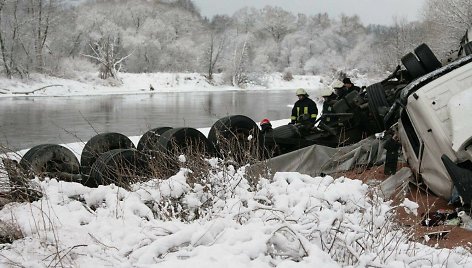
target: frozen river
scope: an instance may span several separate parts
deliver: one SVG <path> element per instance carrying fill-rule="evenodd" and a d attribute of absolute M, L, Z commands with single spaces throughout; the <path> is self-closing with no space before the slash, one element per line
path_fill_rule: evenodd
<path fill-rule="evenodd" d="M 229 115 L 240 114 L 248 116 L 257 122 L 266 116 L 272 120 L 289 118 L 291 107 L 296 99 L 292 90 L 272 90 L 270 91 L 234 91 L 179 93 L 157 93 L 151 94 L 63 97 L 28 97 L 0 98 L 0 145 L 10 150 L 20 150 L 44 143 L 55 143 L 59 144 L 82 141 L 86 142 L 97 133 L 110 132 L 118 132 L 130 136 L 140 136 L 150 129 L 163 126 L 178 127 L 209 127 L 220 118 Z"/>

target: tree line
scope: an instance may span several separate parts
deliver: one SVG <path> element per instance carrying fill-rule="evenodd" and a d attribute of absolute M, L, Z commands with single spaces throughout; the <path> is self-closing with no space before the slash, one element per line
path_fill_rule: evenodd
<path fill-rule="evenodd" d="M 262 73 L 281 72 L 288 74 L 324 74 L 355 69 L 361 72 L 382 72 L 393 70 L 403 56 L 425 41 L 441 58 L 446 59 L 458 49 L 459 42 L 466 30 L 472 26 L 472 4 L 467 0 L 428 0 L 424 8 L 422 19 L 416 22 L 408 22 L 398 17 L 392 26 L 363 25 L 358 16 L 344 15 L 334 18 L 325 13 L 313 15 L 293 14 L 279 7 L 267 6 L 261 9 L 249 8 L 240 9 L 231 16 L 217 15 L 210 19 L 202 16 L 192 0 L 95 0 L 75 5 L 63 0 L 0 0 L 0 72 L 7 77 L 26 77 L 35 72 L 59 76 L 69 76 L 76 70 L 98 70 L 101 78 L 117 78 L 118 73 L 123 71 L 136 73 L 149 72 L 203 72 L 211 82 L 215 73 L 223 73 L 227 83 L 238 86 L 257 81 Z"/>

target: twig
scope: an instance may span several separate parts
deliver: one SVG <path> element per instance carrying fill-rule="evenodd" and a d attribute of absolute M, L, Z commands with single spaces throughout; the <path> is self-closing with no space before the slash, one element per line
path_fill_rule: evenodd
<path fill-rule="evenodd" d="M 58 84 L 56 85 L 50 85 L 35 89 L 31 91 L 23 92 L 11 92 L 11 91 L 12 90 L 7 90 L 9 91 L 13 94 L 25 94 L 27 95 L 43 89 L 51 87 L 64 86 L 59 84 Z M 6 93 L 0 92 L 2 94 L 8 94 Z"/>
<path fill-rule="evenodd" d="M 54 267 L 58 265 L 58 264 L 62 262 L 63 258 L 69 254 L 73 249 L 80 247 L 86 247 L 89 245 L 83 244 L 79 244 L 81 245 L 77 245 L 70 247 L 70 249 L 65 253 L 61 256 L 59 255 L 60 253 L 59 251 L 58 255 L 60 256 L 60 257 L 57 262 L 52 266 Z M 61 251 L 63 251 L 62 249 Z"/>
<path fill-rule="evenodd" d="M 119 249 L 113 246 L 110 246 L 106 245 L 100 241 L 90 233 L 88 233 L 89 235 L 93 240 L 101 245 L 102 245 L 107 248 L 117 249 L 115 250 L 119 251 Z"/>

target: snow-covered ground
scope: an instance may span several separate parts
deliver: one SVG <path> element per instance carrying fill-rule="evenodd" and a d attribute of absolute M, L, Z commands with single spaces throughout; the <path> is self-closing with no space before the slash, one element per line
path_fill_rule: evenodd
<path fill-rule="evenodd" d="M 183 169 L 172 177 L 164 180 L 156 178 L 147 182 L 133 185 L 130 191 L 112 185 L 89 188 L 76 183 L 64 182 L 51 179 L 33 181 L 43 190 L 44 198 L 31 203 L 9 203 L 0 212 L 1 226 L 20 237 L 11 244 L 0 244 L 0 266 L 5 267 L 389 267 L 470 267 L 472 256 L 463 247 L 451 250 L 433 248 L 409 241 L 410 234 L 392 221 L 394 210 L 393 204 L 378 197 L 375 189 L 359 181 L 347 178 L 311 177 L 303 174 L 282 172 L 261 177 L 255 185 L 245 173 L 246 167 L 238 168 L 222 164 L 218 159 L 207 159 L 210 167 L 204 181 L 191 185 L 186 180 L 193 173 L 185 164 L 185 158 L 181 157 Z M 149 92 L 150 83 L 156 90 L 169 91 L 204 90 L 222 90 L 208 84 L 199 74 L 150 74 L 132 75 L 122 74 L 123 85 L 116 87 L 101 85 L 101 81 L 86 82 L 38 77 L 28 82 L 1 80 L 2 89 L 8 88 L 8 93 L 0 96 L 18 96 L 10 92 L 22 92 L 60 83 L 62 87 L 51 87 L 34 92 L 35 96 L 110 94 Z M 321 77 L 295 77 L 294 82 L 285 84 L 281 79 L 268 80 L 268 88 L 295 88 L 322 89 Z M 83 147 L 83 143 L 65 144 L 79 157 Z M 411 213 L 415 213 L 417 205 L 406 199 L 402 206 Z M 272 121 L 274 126 L 286 124 L 288 120 Z M 198 129 L 207 136 L 210 128 Z M 136 145 L 140 137 L 130 137 Z"/>
<path fill-rule="evenodd" d="M 113 185 L 89 188 L 77 183 L 63 182 L 54 179 L 34 180 L 45 195 L 41 200 L 30 203 L 9 203 L 0 212 L 0 221 L 24 237 L 0 248 L 0 262 L 7 267 L 48 267 L 52 266 L 71 267 L 393 267 L 469 267 L 472 257 L 466 249 L 437 249 L 408 241 L 409 232 L 396 225 L 393 220 L 394 208 L 390 201 L 384 201 L 375 194 L 376 190 L 359 181 L 347 178 L 315 177 L 297 173 L 281 172 L 260 179 L 256 186 L 252 186 L 243 168 L 223 165 L 218 159 L 209 159 L 210 169 L 204 183 L 191 185 L 186 182 L 193 170 L 186 168 L 166 180 L 157 179 L 133 185 L 131 192 Z M 402 206 L 411 213 L 416 213 L 416 204 L 406 199 Z M 80 157 L 83 143 L 65 144 Z M 273 122 L 274 127 L 287 123 L 287 119 Z M 210 128 L 198 129 L 207 136 Z M 140 137 L 130 137 L 136 145 Z"/>

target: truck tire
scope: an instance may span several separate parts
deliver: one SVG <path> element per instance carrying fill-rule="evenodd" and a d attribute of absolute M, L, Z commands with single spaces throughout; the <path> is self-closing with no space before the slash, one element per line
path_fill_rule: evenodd
<path fill-rule="evenodd" d="M 146 176 L 149 169 L 147 164 L 143 159 L 142 155 L 137 149 L 113 149 L 102 154 L 98 157 L 91 167 L 90 174 L 87 179 L 83 181 L 83 185 L 90 187 L 97 187 L 100 185 L 108 185 L 113 183 L 122 188 L 129 189 L 130 184 L 140 181 L 141 177 Z"/>
<path fill-rule="evenodd" d="M 215 156 L 215 151 L 213 146 L 205 136 L 205 135 L 196 129 L 192 128 L 175 128 L 165 131 L 160 137 L 158 146 L 156 147 L 157 151 L 163 152 L 171 156 L 176 153 L 185 152 L 186 149 L 197 150 L 202 154 L 208 156 Z M 189 147 L 193 146 L 193 148 Z"/>
<path fill-rule="evenodd" d="M 409 53 L 402 57 L 401 61 L 410 75 L 413 80 L 426 74 L 427 73 L 423 66 L 422 65 L 413 53 Z"/>
<path fill-rule="evenodd" d="M 214 147 L 217 152 L 219 157 L 231 159 L 240 164 L 244 164 L 249 160 L 247 156 L 251 155 L 258 159 L 259 141 L 260 130 L 257 124 L 253 120 L 246 116 L 242 115 L 232 115 L 220 119 L 214 123 L 209 132 L 208 138 L 210 142 Z M 252 135 L 252 139 L 248 138 Z"/>
<path fill-rule="evenodd" d="M 55 145 L 53 144 L 43 144 L 35 146 L 28 150 L 22 158 L 20 162 L 20 167 L 26 170 L 28 170 L 30 166 L 33 159 L 34 154 L 39 150 L 46 146 Z"/>
<path fill-rule="evenodd" d="M 428 73 L 433 71 L 442 67 L 442 65 L 432 51 L 427 45 L 423 43 L 414 50 L 414 51 L 420 62 L 424 68 Z"/>
<path fill-rule="evenodd" d="M 84 175 L 89 175 L 91 167 L 99 156 L 104 153 L 111 150 L 116 149 L 131 149 L 135 147 L 131 140 L 123 134 L 110 132 L 111 133 L 105 133 L 99 134 L 91 138 L 85 145 L 81 155 L 81 173 Z"/>
<path fill-rule="evenodd" d="M 272 129 L 274 130 L 267 135 L 269 135 L 275 138 L 282 138 L 280 139 L 289 138 L 294 138 L 301 137 L 299 132 L 296 126 L 292 125 L 283 125 Z"/>
<path fill-rule="evenodd" d="M 390 106 L 386 98 L 386 95 L 383 86 L 379 82 L 375 84 L 371 85 L 366 88 L 366 92 L 368 100 L 369 109 L 374 119 L 376 128 L 373 130 L 377 133 L 385 130 L 384 120 L 383 119 L 384 115 L 385 115 L 383 111 L 387 112 Z"/>
<path fill-rule="evenodd" d="M 30 151 L 27 152 L 20 162 L 20 167 L 26 171 L 30 171 L 35 175 L 40 175 L 46 173 L 50 173 L 61 172 L 71 174 L 78 174 L 80 169 L 80 165 L 78 160 L 74 153 L 65 147 L 54 144 L 46 144 L 33 147 Z"/>
<path fill-rule="evenodd" d="M 170 127 L 159 127 L 150 130 L 143 134 L 143 135 L 140 139 L 137 146 L 137 150 L 141 152 L 146 153 L 158 150 L 159 140 L 159 139 L 162 134 L 168 130 L 173 129 Z"/>
<path fill-rule="evenodd" d="M 214 123 L 209 132 L 208 137 L 209 141 L 216 147 L 222 142 L 222 139 L 227 139 L 240 138 L 240 136 L 249 137 L 247 136 L 252 135 L 256 138 L 259 132 L 259 128 L 255 122 L 250 118 L 246 116 L 242 115 L 232 115 L 220 119 Z"/>

